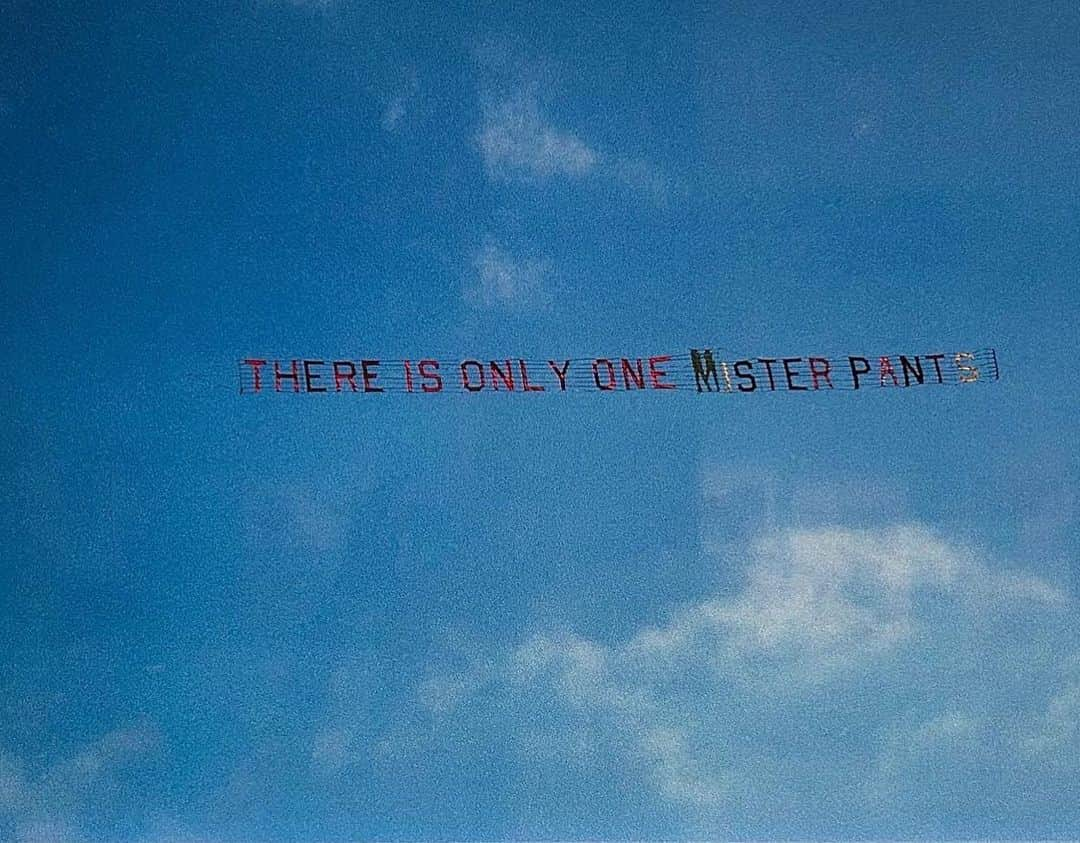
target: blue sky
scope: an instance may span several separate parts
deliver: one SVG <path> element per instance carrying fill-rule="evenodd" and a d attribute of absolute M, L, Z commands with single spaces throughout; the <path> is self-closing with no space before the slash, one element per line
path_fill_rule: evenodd
<path fill-rule="evenodd" d="M 1076 838 L 1080 833 L 1080 666 L 1076 339 L 1079 330 L 1080 14 L 1073 3 L 591 5 L 518 3 L 421 6 L 256 0 L 240 4 L 4 3 L 0 31 L 0 349 L 4 355 L 0 587 L 0 838 L 18 841 L 337 841 L 367 839 Z M 675 354 L 707 345 L 739 355 L 864 354 L 997 347 L 1003 379 L 986 387 L 739 396 L 678 394 L 238 396 L 235 363 L 240 356 L 442 358 Z"/>

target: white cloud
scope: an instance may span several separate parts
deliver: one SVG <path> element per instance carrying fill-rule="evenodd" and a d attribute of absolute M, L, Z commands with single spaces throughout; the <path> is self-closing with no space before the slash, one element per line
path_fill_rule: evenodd
<path fill-rule="evenodd" d="M 674 180 L 655 164 L 645 160 L 625 157 L 611 157 L 604 155 L 572 132 L 555 128 L 544 116 L 536 98 L 520 94 L 485 108 L 481 127 L 476 139 L 489 176 L 504 181 L 519 180 L 538 181 L 559 176 L 576 179 L 591 175 L 599 175 L 643 197 L 653 204 L 664 205 L 674 192 Z"/>
<path fill-rule="evenodd" d="M 1021 738 L 1021 749 L 1033 757 L 1053 760 L 1065 754 L 1075 756 L 1080 753 L 1080 683 L 1065 688 L 1051 696 L 1044 709 L 1031 720 Z"/>
<path fill-rule="evenodd" d="M 661 711 L 647 688 L 625 683 L 620 677 L 624 653 L 574 635 L 536 636 L 512 651 L 508 659 L 506 680 L 522 692 L 533 693 L 537 687 L 549 687 L 565 703 L 575 710 L 599 719 L 629 740 L 633 754 L 647 765 L 658 790 L 673 801 L 695 805 L 711 804 L 721 798 L 726 786 L 723 775 L 703 769 L 689 748 L 685 728 Z"/>
<path fill-rule="evenodd" d="M 917 598 L 926 592 L 953 599 L 972 610 L 995 600 L 1022 601 L 1044 606 L 1063 605 L 1065 596 L 1036 578 L 995 572 L 982 565 L 971 551 L 919 525 L 899 525 L 876 530 L 825 528 L 789 531 L 758 541 L 750 552 L 752 560 L 742 592 L 732 598 L 716 598 L 682 609 L 668 625 L 643 630 L 627 646 L 648 656 L 684 649 L 704 640 L 717 655 L 729 660 L 751 660 L 762 656 L 783 664 L 785 676 L 816 683 L 908 642 L 918 632 Z"/>
<path fill-rule="evenodd" d="M 419 89 L 419 79 L 415 72 L 411 72 L 398 83 L 383 111 L 381 122 L 382 127 L 385 131 L 393 133 L 399 129 L 413 105 Z"/>
<path fill-rule="evenodd" d="M 260 576 L 270 576 L 282 553 L 303 556 L 307 564 L 325 568 L 338 563 L 341 551 L 347 547 L 357 518 L 357 502 L 364 500 L 374 485 L 363 474 L 350 474 L 350 466 L 344 466 L 337 480 L 348 479 L 351 496 L 345 496 L 326 479 L 317 481 L 293 478 L 254 481 L 248 489 L 242 527 L 251 563 L 260 569 Z"/>
<path fill-rule="evenodd" d="M 834 527 L 782 531 L 750 544 L 742 587 L 680 607 L 663 623 L 643 626 L 621 642 L 606 642 L 569 633 L 535 635 L 513 648 L 491 672 L 486 690 L 472 681 L 446 685 L 458 689 L 451 706 L 483 705 L 486 693 L 499 697 L 501 716 L 512 716 L 506 698 L 565 712 L 560 734 L 584 727 L 605 733 L 630 767 L 645 770 L 656 798 L 681 807 L 705 830 L 723 828 L 724 816 L 751 803 L 805 802 L 813 813 L 892 810 L 909 779 L 919 775 L 928 789 L 943 775 L 959 799 L 985 799 L 980 787 L 962 788 L 965 759 L 978 758 L 991 778 L 1007 752 L 1029 758 L 1028 775 L 1038 781 L 1040 765 L 1073 765 L 1078 734 L 1077 671 L 1045 658 L 1046 646 L 1080 654 L 1080 642 L 1068 626 L 1071 599 L 1048 582 L 991 565 L 973 548 L 916 523 L 869 529 Z M 559 739 L 532 738 L 520 751 L 543 763 Z M 1037 629 L 1040 641 L 1024 638 L 1023 629 Z"/>
<path fill-rule="evenodd" d="M 466 298 L 484 306 L 520 307 L 543 304 L 547 297 L 545 283 L 548 272 L 547 262 L 539 260 L 517 257 L 489 238 L 475 254 L 472 268 L 475 273 L 475 285 L 468 289 Z"/>
<path fill-rule="evenodd" d="M 644 196 L 654 204 L 664 206 L 675 191 L 675 181 L 663 170 L 654 163 L 640 159 L 620 158 L 611 165 L 610 171 L 620 183 Z"/>
<path fill-rule="evenodd" d="M 311 761 L 321 769 L 334 773 L 349 765 L 363 760 L 363 754 L 356 750 L 356 737 L 351 729 L 338 727 L 325 729 L 316 734 L 313 743 Z"/>
<path fill-rule="evenodd" d="M 485 109 L 477 142 L 490 176 L 503 179 L 522 178 L 541 179 L 555 176 L 580 177 L 587 175 L 597 166 L 601 156 L 572 133 L 554 128 L 542 115 L 538 103 L 534 98 L 523 96 L 506 100 Z"/>
<path fill-rule="evenodd" d="M 6 819 L 15 830 L 18 843 L 56 842 L 84 839 L 76 832 L 78 815 L 86 807 L 104 797 L 103 786 L 114 771 L 146 755 L 158 746 L 160 738 L 157 728 L 148 721 L 111 731 L 71 755 L 36 773 L 17 757 L 0 753 L 0 827 Z"/>
<path fill-rule="evenodd" d="M 395 96 L 386 107 L 384 111 L 381 123 L 384 130 L 391 132 L 396 130 L 405 114 L 405 100 L 403 96 Z"/>
<path fill-rule="evenodd" d="M 450 712 L 480 689 L 489 679 L 491 665 L 483 662 L 474 662 L 467 669 L 457 673 L 433 675 L 421 683 L 419 690 L 419 701 L 425 709 L 436 714 L 441 714 Z"/>

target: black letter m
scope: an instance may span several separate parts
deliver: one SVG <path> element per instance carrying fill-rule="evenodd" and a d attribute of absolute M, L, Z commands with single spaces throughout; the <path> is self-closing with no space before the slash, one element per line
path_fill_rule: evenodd
<path fill-rule="evenodd" d="M 713 383 L 716 387 L 716 391 L 720 390 L 716 367 L 710 348 L 700 352 L 696 349 L 691 349 L 691 356 L 697 390 L 700 394 L 703 390 L 702 386 L 703 382 L 706 391 L 713 391 Z M 712 381 L 710 385 L 710 376 Z"/>

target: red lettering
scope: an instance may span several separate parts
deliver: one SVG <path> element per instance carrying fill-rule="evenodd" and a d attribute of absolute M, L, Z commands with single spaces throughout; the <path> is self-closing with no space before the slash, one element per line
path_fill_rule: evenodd
<path fill-rule="evenodd" d="M 281 392 L 281 381 L 286 380 L 293 380 L 293 392 L 300 392 L 298 365 L 298 360 L 291 360 L 291 374 L 283 374 L 280 370 L 279 361 L 274 360 L 274 374 L 275 392 Z"/>
<path fill-rule="evenodd" d="M 411 368 L 409 360 L 403 360 L 404 368 L 406 387 L 406 392 L 412 392 L 413 388 Z"/>
<path fill-rule="evenodd" d="M 645 381 L 641 359 L 636 359 L 636 373 L 628 358 L 621 358 L 621 365 L 622 375 L 625 389 L 629 390 L 631 381 L 635 384 L 635 388 L 640 389 L 645 389 Z"/>
<path fill-rule="evenodd" d="M 513 377 L 513 372 L 510 364 L 510 360 L 505 360 L 505 371 L 499 366 L 498 361 L 490 361 L 492 387 L 495 391 L 499 391 L 499 381 L 510 391 L 514 391 L 515 387 L 515 383 Z"/>
<path fill-rule="evenodd" d="M 252 370 L 253 380 L 252 384 L 254 392 L 258 393 L 261 389 L 261 367 L 266 364 L 267 360 L 257 359 L 243 359 L 243 364 L 249 365 Z M 243 391 L 243 382 L 241 385 L 241 391 Z"/>
<path fill-rule="evenodd" d="M 545 387 L 541 385 L 531 385 L 528 376 L 526 361 L 519 359 L 518 361 L 522 384 L 522 388 L 524 392 L 541 391 L 545 391 Z"/>
<path fill-rule="evenodd" d="M 355 380 L 356 372 L 354 364 L 350 361 L 333 361 L 333 375 L 335 386 L 335 391 L 339 392 L 343 389 L 341 385 L 343 381 L 348 382 L 352 391 L 356 393 L 357 387 Z M 347 366 L 347 373 L 340 371 Z"/>
<path fill-rule="evenodd" d="M 657 367 L 658 363 L 665 363 L 671 360 L 671 356 L 657 356 L 648 358 L 650 379 L 654 389 L 675 389 L 678 387 L 674 384 L 661 382 L 661 379 L 667 375 L 666 371 Z"/>
<path fill-rule="evenodd" d="M 879 382 L 882 387 L 886 386 L 885 380 L 886 376 L 890 377 L 894 386 L 899 386 L 899 383 L 889 358 L 890 357 L 884 356 L 879 357 Z"/>
<path fill-rule="evenodd" d="M 808 358 L 812 383 L 812 388 L 815 390 L 819 389 L 818 382 L 819 377 L 824 379 L 830 389 L 834 388 L 830 376 L 830 363 L 828 359 L 824 358 L 812 357 Z M 821 364 L 819 369 L 817 364 Z"/>
<path fill-rule="evenodd" d="M 438 360 L 421 360 L 418 366 L 419 373 L 424 382 L 421 386 L 422 391 L 426 393 L 432 393 L 442 391 L 443 385 L 442 376 L 438 374 L 439 366 Z M 428 383 L 429 380 L 434 382 L 431 384 Z"/>

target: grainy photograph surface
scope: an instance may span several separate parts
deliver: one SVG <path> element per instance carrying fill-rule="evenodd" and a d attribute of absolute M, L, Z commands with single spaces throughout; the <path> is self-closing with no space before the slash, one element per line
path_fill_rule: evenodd
<path fill-rule="evenodd" d="M 1074 2 L 413 3 L 360 0 L 251 0 L 195 2 L 0 0 L 0 842 L 23 843 L 353 843 L 357 841 L 1080 840 L 1080 5 Z"/>

